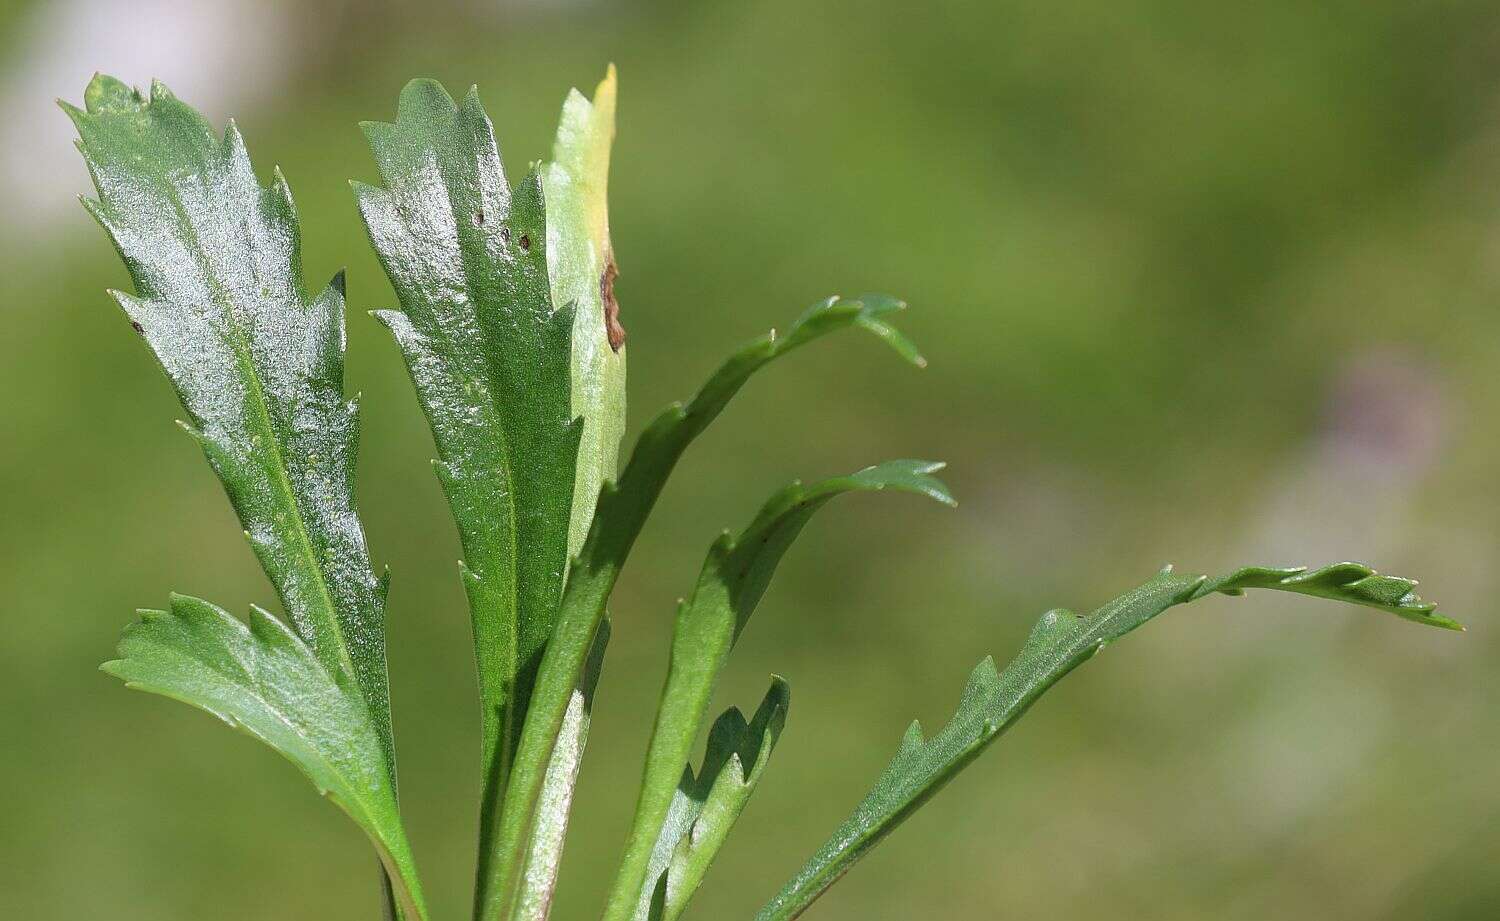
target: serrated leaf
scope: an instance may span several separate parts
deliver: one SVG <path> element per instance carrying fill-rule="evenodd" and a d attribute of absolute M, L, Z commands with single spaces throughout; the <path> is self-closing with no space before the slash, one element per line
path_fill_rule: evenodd
<path fill-rule="evenodd" d="M 353 477 L 358 435 L 355 404 L 343 396 L 343 282 L 341 274 L 316 299 L 308 296 L 301 276 L 299 228 L 289 190 L 278 170 L 269 189 L 257 184 L 241 135 L 231 121 L 221 141 L 202 117 L 156 82 L 147 100 L 114 78 L 96 76 L 86 93 L 87 111 L 63 105 L 74 122 L 100 198 L 85 203 L 114 241 L 136 285 L 138 296 L 113 292 L 134 326 L 156 353 L 192 420 L 191 431 L 218 474 L 296 630 L 328 669 L 355 677 L 371 706 L 388 760 L 391 756 L 383 606 L 353 500 Z"/>
<path fill-rule="evenodd" d="M 1246 588 L 1267 588 L 1345 602 L 1386 611 L 1415 622 L 1457 631 L 1465 629 L 1461 624 L 1438 613 L 1435 604 L 1424 601 L 1415 593 L 1416 581 L 1400 577 L 1382 575 L 1362 563 L 1344 562 L 1313 570 L 1302 567 L 1284 568 L 1248 567 L 1214 580 L 1207 580 L 1197 589 L 1194 599 L 1215 593 L 1240 596 Z"/>
<path fill-rule="evenodd" d="M 259 186 L 238 128 L 231 121 L 221 140 L 204 118 L 156 82 L 148 99 L 110 76 L 97 75 L 87 88 L 85 110 L 62 104 L 80 132 L 79 146 L 94 179 L 99 198 L 83 202 L 111 236 L 135 283 L 137 295 L 112 292 L 132 324 L 154 351 L 192 421 L 187 426 L 221 480 L 260 562 L 273 584 L 297 633 L 327 672 L 358 687 L 380 746 L 373 766 L 384 772 L 394 797 L 395 772 L 384 634 L 384 582 L 375 577 L 352 496 L 358 434 L 356 406 L 343 395 L 344 287 L 342 272 L 315 298 L 309 298 L 302 279 L 299 229 L 289 189 L 278 169 L 269 188 Z"/>
<path fill-rule="evenodd" d="M 757 917 L 758 921 L 795 918 L 857 861 L 934 794 L 1014 722 L 1053 684 L 1108 645 L 1171 607 L 1215 593 L 1238 594 L 1248 587 L 1283 590 L 1372 607 L 1415 621 L 1449 629 L 1463 629 L 1413 594 L 1413 581 L 1380 575 L 1361 563 L 1340 563 L 1317 570 L 1252 567 L 1213 580 L 1201 575 L 1178 575 L 1168 567 L 1153 579 L 1084 617 L 1058 608 L 1041 617 L 1017 657 L 1000 673 L 989 657 L 971 673 L 955 715 L 938 735 L 925 739 L 919 722 L 912 722 L 894 758 L 857 809 Z"/>
<path fill-rule="evenodd" d="M 439 452 L 438 472 L 460 534 L 480 679 L 485 787 L 481 820 L 481 856 L 490 853 L 499 801 L 540 658 L 553 629 L 566 565 L 575 465 L 581 428 L 571 413 L 570 339 L 575 325 L 571 306 L 554 309 L 547 272 L 547 230 L 541 178 L 535 168 L 512 189 L 506 178 L 490 121 L 472 88 L 459 105 L 433 80 L 414 80 L 402 91 L 396 121 L 363 125 L 386 187 L 352 183 L 370 236 L 398 296 L 402 310 L 379 312 L 402 348 Z"/>
<path fill-rule="evenodd" d="M 834 497 L 848 492 L 898 490 L 926 495 L 950 505 L 954 503 L 945 486 L 931 475 L 944 465 L 927 461 L 901 460 L 873 466 L 848 476 L 828 479 L 808 487 L 796 482 L 774 496 L 738 538 L 725 533 L 711 548 L 691 598 L 679 606 L 673 637 L 670 664 L 649 747 L 635 817 L 604 917 L 609 921 L 645 916 L 657 881 L 648 871 L 666 828 L 678 780 L 702 726 L 718 680 L 732 648 L 767 587 L 781 558 L 814 513 Z M 689 893 L 668 888 L 666 907 L 684 904 Z"/>
<path fill-rule="evenodd" d="M 525 843 L 548 765 L 573 692 L 578 685 L 607 602 L 622 565 L 674 466 L 688 446 L 720 413 L 753 373 L 773 360 L 828 333 L 847 328 L 862 328 L 876 335 L 909 360 L 920 362 L 915 350 L 887 320 L 905 304 L 887 296 L 872 295 L 852 302 L 832 297 L 813 306 L 781 337 L 773 332 L 746 345 L 724 362 L 688 405 L 675 404 L 663 412 L 644 430 L 617 484 L 606 483 L 600 492 L 598 508 L 582 550 L 571 566 L 555 632 L 546 650 L 505 797 L 494 875 L 485 885 L 488 894 L 481 918 L 512 917 L 512 905 L 505 902 L 523 873 Z"/>
<path fill-rule="evenodd" d="M 625 364 L 624 337 L 612 288 L 617 271 L 608 232 L 607 184 L 610 149 L 614 134 L 615 76 L 612 65 L 591 102 L 574 89 L 564 104 L 554 148 L 554 160 L 542 169 L 546 203 L 548 270 L 554 304 L 570 306 L 574 313 L 571 362 L 571 408 L 582 424 L 569 527 L 568 559 L 577 554 L 589 528 L 602 482 L 615 476 L 625 420 Z M 587 708 L 599 667 L 592 663 L 575 693 L 549 763 L 532 830 L 515 918 L 542 921 L 549 915 L 568 822 L 568 812 L 588 731 Z M 596 639 L 596 657 L 603 654 L 607 620 Z M 480 856 L 485 863 L 495 859 L 493 850 Z"/>
<path fill-rule="evenodd" d="M 646 877 L 651 883 L 632 916 L 635 921 L 671 921 L 679 917 L 701 882 L 764 773 L 768 761 L 784 726 L 789 703 L 789 688 L 780 676 L 772 676 L 772 684 L 751 722 L 747 723 L 738 708 L 730 708 L 717 719 L 710 730 L 702 769 L 695 775 L 690 766 L 685 767 L 653 851 Z"/>
<path fill-rule="evenodd" d="M 369 836 L 393 885 L 397 903 L 410 919 L 425 918 L 425 902 L 398 810 L 394 785 L 385 767 L 382 740 L 372 712 L 354 680 L 342 672 L 330 672 L 295 633 L 265 611 L 252 607 L 249 627 L 216 606 L 196 598 L 173 595 L 170 611 L 142 611 L 142 620 L 126 629 L 119 646 L 119 659 L 104 663 L 103 670 L 125 681 L 127 686 L 172 698 L 202 709 L 275 749 L 303 771 L 316 788 L 349 815 Z"/>

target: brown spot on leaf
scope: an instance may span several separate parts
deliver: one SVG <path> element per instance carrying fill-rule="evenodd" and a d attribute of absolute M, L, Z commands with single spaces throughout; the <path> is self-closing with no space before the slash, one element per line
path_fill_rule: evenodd
<path fill-rule="evenodd" d="M 485 215 L 483 209 L 476 209 L 472 216 L 472 222 L 477 227 L 483 226 L 485 219 Z"/>
<path fill-rule="evenodd" d="M 511 237 L 511 232 L 509 227 L 502 226 L 499 232 L 500 238 L 503 244 L 509 244 Z"/>
<path fill-rule="evenodd" d="M 520 238 L 519 241 L 520 246 L 523 251 L 529 251 L 531 245 L 531 241 L 528 234 L 523 233 Z"/>
<path fill-rule="evenodd" d="M 600 290 L 603 307 L 607 338 L 613 351 L 618 352 L 626 340 L 626 332 L 619 319 L 619 306 L 614 293 L 614 284 L 619 272 L 612 256 L 607 262 L 600 280 Z"/>
<path fill-rule="evenodd" d="M 139 322 L 132 320 L 130 324 L 133 330 L 138 334 L 144 334 L 144 328 Z"/>

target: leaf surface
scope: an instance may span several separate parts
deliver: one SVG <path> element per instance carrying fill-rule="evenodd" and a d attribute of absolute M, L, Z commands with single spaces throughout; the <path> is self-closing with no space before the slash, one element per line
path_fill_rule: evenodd
<path fill-rule="evenodd" d="M 607 483 L 601 488 L 598 507 L 580 554 L 571 566 L 554 635 L 546 650 L 505 797 L 492 879 L 486 884 L 487 902 L 482 917 L 512 917 L 512 905 L 505 904 L 524 867 L 525 844 L 549 763 L 572 696 L 579 683 L 617 576 L 664 484 L 687 446 L 713 421 L 754 373 L 771 361 L 831 332 L 858 327 L 876 335 L 915 365 L 923 362 L 913 346 L 889 323 L 889 316 L 906 306 L 894 298 L 872 294 L 858 300 L 827 299 L 811 307 L 782 337 L 773 332 L 744 346 L 727 360 L 688 404 L 668 406 L 643 432 L 618 483 Z"/>
<path fill-rule="evenodd" d="M 370 708 L 353 679 L 327 669 L 296 634 L 267 612 L 252 607 L 249 627 L 215 605 L 189 596 L 173 595 L 169 611 L 141 611 L 142 620 L 128 627 L 121 640 L 117 658 L 101 667 L 134 688 L 176 699 L 204 710 L 275 749 L 298 767 L 318 789 L 351 817 L 370 838 L 394 887 L 397 903 L 409 918 L 425 918 L 425 902 L 398 810 L 395 789 L 384 762 L 383 743 Z"/>
<path fill-rule="evenodd" d="M 547 217 L 547 259 L 554 305 L 570 305 L 573 310 L 571 402 L 573 416 L 583 419 L 569 530 L 569 559 L 579 552 L 593 518 L 600 487 L 616 477 L 619 449 L 625 426 L 625 337 L 613 288 L 618 271 L 609 233 L 607 198 L 610 155 L 615 132 L 616 76 L 612 65 L 590 101 L 575 89 L 568 96 L 562 109 L 551 162 L 542 171 Z"/>
<path fill-rule="evenodd" d="M 352 495 L 358 432 L 356 406 L 343 395 L 343 274 L 314 298 L 308 297 L 301 275 L 299 230 L 288 186 L 278 170 L 269 189 L 258 185 L 239 131 L 231 121 L 221 141 L 202 117 L 156 82 L 148 100 L 115 79 L 99 75 L 88 87 L 85 111 L 64 105 L 80 133 L 80 146 L 98 189 L 98 200 L 84 202 L 115 243 L 137 287 L 137 296 L 112 292 L 169 376 L 192 420 L 189 428 L 226 488 L 256 554 L 276 588 L 294 627 L 327 669 L 356 678 L 374 717 L 388 764 L 392 759 L 382 591 L 373 570 Z"/>
<path fill-rule="evenodd" d="M 608 231 L 607 184 L 610 148 L 614 137 L 615 73 L 612 65 L 591 101 L 574 89 L 565 100 L 554 146 L 554 159 L 542 171 L 546 202 L 548 268 L 553 304 L 570 306 L 574 314 L 571 360 L 571 407 L 582 428 L 575 473 L 568 543 L 569 560 L 576 555 L 591 523 L 601 483 L 616 476 L 619 444 L 625 423 L 625 350 L 613 289 L 616 268 Z M 589 725 L 588 712 L 608 630 L 602 628 L 580 686 L 575 688 L 547 770 L 532 827 L 515 918 L 542 921 L 550 912 L 572 799 Z M 486 865 L 498 858 L 493 848 L 481 856 Z"/>
<path fill-rule="evenodd" d="M 571 308 L 554 309 L 547 272 L 547 230 L 541 178 L 534 169 L 512 189 L 505 175 L 492 125 L 473 88 L 458 105 L 435 80 L 413 80 L 401 93 L 396 122 L 363 124 L 386 187 L 352 184 L 373 245 L 397 293 L 402 310 L 376 314 L 393 332 L 402 350 L 439 450 L 437 469 L 464 547 L 463 579 L 470 605 L 480 682 L 485 789 L 481 817 L 481 855 L 489 852 L 503 786 L 543 648 L 551 635 L 563 582 L 580 429 L 571 412 L 570 340 L 574 324 Z"/>
<path fill-rule="evenodd" d="M 354 688 L 367 706 L 366 718 L 378 744 L 372 764 L 384 773 L 394 802 L 395 772 L 384 634 L 385 582 L 375 577 L 353 499 L 358 432 L 356 406 L 343 392 L 344 286 L 342 272 L 317 297 L 309 297 L 302 278 L 300 232 L 289 189 L 278 169 L 269 188 L 259 186 L 241 136 L 232 121 L 220 139 L 203 117 L 156 82 L 147 98 L 115 79 L 99 74 L 88 86 L 83 110 L 63 104 L 80 133 L 79 145 L 95 182 L 99 198 L 83 202 L 114 241 L 135 283 L 137 295 L 111 292 L 170 378 L 192 422 L 183 426 L 196 439 L 221 481 L 297 635 L 328 674 Z M 415 889 L 415 875 L 393 884 L 398 891 Z"/>
<path fill-rule="evenodd" d="M 785 723 L 790 691 L 783 679 L 773 675 L 771 686 L 752 720 L 747 724 L 738 708 L 729 708 L 711 727 L 702 769 L 696 775 L 686 766 L 651 856 L 647 878 L 656 881 L 634 913 L 634 921 L 674 921 L 682 914 L 760 780 Z"/>
<path fill-rule="evenodd" d="M 601 624 L 579 685 L 570 698 L 563 725 L 549 762 L 531 831 L 524 872 L 516 905 L 516 917 L 536 921 L 542 921 L 549 916 L 558 876 L 570 815 L 571 804 L 590 727 L 592 703 L 610 633 L 610 623 L 607 617 Z"/>
<path fill-rule="evenodd" d="M 1173 573 L 1170 566 L 1151 580 L 1084 617 L 1059 608 L 1042 615 L 1017 657 L 1001 673 L 988 657 L 971 674 L 955 714 L 938 735 L 926 739 L 918 722 L 911 723 L 896 755 L 863 801 L 825 844 L 758 915 L 758 921 L 795 918 L 858 860 L 925 802 L 1021 716 L 1050 686 L 1112 642 L 1172 607 L 1216 593 L 1239 594 L 1251 587 L 1299 593 L 1376 608 L 1415 621 L 1449 629 L 1463 629 L 1416 596 L 1413 581 L 1379 574 L 1360 563 L 1339 563 L 1317 570 L 1251 567 L 1217 578 Z"/>
<path fill-rule="evenodd" d="M 945 486 L 931 475 L 944 465 L 930 461 L 898 460 L 806 486 L 796 482 L 773 496 L 739 537 L 725 533 L 710 550 L 691 598 L 679 606 L 674 631 L 669 668 L 652 734 L 634 820 L 605 914 L 606 921 L 619 921 L 644 915 L 658 881 L 648 871 L 666 826 L 677 784 L 704 722 L 716 685 L 735 642 L 758 604 L 785 552 L 816 511 L 835 497 L 849 492 L 895 490 L 923 494 L 950 505 L 954 503 Z M 679 886 L 668 891 L 668 905 L 685 903 L 688 894 Z"/>

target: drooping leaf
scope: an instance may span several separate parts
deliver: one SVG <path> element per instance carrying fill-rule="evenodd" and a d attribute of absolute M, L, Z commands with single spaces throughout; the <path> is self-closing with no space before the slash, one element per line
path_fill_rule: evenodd
<path fill-rule="evenodd" d="M 772 676 L 772 684 L 750 724 L 736 707 L 728 710 L 716 720 L 709 734 L 703 767 L 695 776 L 690 766 L 684 770 L 650 859 L 647 879 L 655 881 L 633 915 L 634 921 L 674 921 L 682 914 L 763 775 L 770 756 L 784 726 L 789 702 L 789 688 L 779 676 Z"/>
<path fill-rule="evenodd" d="M 1450 629 L 1462 629 L 1457 623 L 1435 612 L 1435 606 L 1416 597 L 1412 580 L 1381 575 L 1359 563 L 1340 563 L 1316 570 L 1252 567 L 1217 578 L 1173 573 L 1170 566 L 1151 580 L 1086 616 L 1058 608 L 1043 615 L 1016 658 L 1001 673 L 988 657 L 971 674 L 954 717 L 936 736 L 925 738 L 919 723 L 912 722 L 893 760 L 849 818 L 795 876 L 758 914 L 758 921 L 795 918 L 857 861 L 974 759 L 1053 684 L 1108 645 L 1173 606 L 1217 593 L 1240 594 L 1247 588 L 1265 588 L 1299 593 L 1377 608 L 1417 622 Z"/>
<path fill-rule="evenodd" d="M 625 425 L 625 335 L 613 289 L 618 270 L 609 234 L 607 195 L 610 154 L 615 132 L 616 74 L 611 65 L 591 101 L 574 89 L 564 102 L 551 161 L 542 172 L 547 214 L 547 258 L 554 304 L 573 306 L 574 324 L 572 339 L 572 415 L 583 420 L 569 533 L 569 559 L 579 552 L 592 520 L 600 487 L 617 475 L 618 452 Z"/>
<path fill-rule="evenodd" d="M 480 681 L 485 788 L 481 810 L 481 861 L 491 852 L 500 799 L 543 649 L 552 633 L 565 570 L 580 426 L 571 413 L 570 339 L 575 325 L 571 306 L 554 308 L 548 278 L 547 229 L 540 174 L 534 169 L 513 188 L 507 182 L 492 126 L 473 88 L 458 105 L 432 80 L 414 80 L 403 89 L 395 122 L 363 125 L 386 187 L 352 183 L 371 239 L 398 295 L 401 309 L 377 314 L 396 335 L 432 429 L 439 456 L 436 466 L 464 547 L 463 578 L 471 610 Z"/>
<path fill-rule="evenodd" d="M 923 494 L 948 504 L 954 503 L 945 486 L 931 475 L 944 465 L 927 461 L 901 460 L 873 466 L 848 476 L 828 479 L 807 487 L 797 482 L 776 494 L 738 538 L 726 532 L 711 548 L 691 598 L 678 607 L 669 668 L 653 730 L 634 819 L 604 917 L 608 921 L 620 921 L 645 914 L 657 881 L 648 871 L 666 826 L 679 778 L 702 728 L 716 685 L 733 646 L 766 589 L 782 557 L 813 514 L 834 497 L 848 492 L 894 490 Z M 688 893 L 668 891 L 668 905 L 685 902 Z"/>
<path fill-rule="evenodd" d="M 832 297 L 813 306 L 782 337 L 770 332 L 739 350 L 715 372 L 689 404 L 668 406 L 643 432 L 617 484 L 606 483 L 600 492 L 598 509 L 580 554 L 571 566 L 554 636 L 547 647 L 506 793 L 497 852 L 496 875 L 486 886 L 492 900 L 503 903 L 522 871 L 525 842 L 552 752 L 565 718 L 568 703 L 585 669 L 586 661 L 619 571 L 672 469 L 690 442 L 714 420 L 754 372 L 773 360 L 832 331 L 857 327 L 874 333 L 912 363 L 923 364 L 914 347 L 888 323 L 887 317 L 905 307 L 900 300 L 874 294 L 851 302 Z M 483 917 L 511 917 L 510 906 Z"/>
<path fill-rule="evenodd" d="M 398 810 L 394 784 L 385 766 L 383 744 L 374 716 L 353 678 L 341 671 L 330 672 L 305 642 L 269 613 L 252 607 L 249 627 L 216 606 L 196 598 L 174 594 L 169 611 L 141 611 L 142 620 L 127 628 L 118 647 L 119 659 L 105 663 L 101 669 L 125 681 L 127 686 L 173 698 L 204 710 L 275 749 L 302 770 L 319 791 L 346 812 L 369 836 L 393 885 L 396 902 L 409 919 L 426 918 L 424 899 Z"/>

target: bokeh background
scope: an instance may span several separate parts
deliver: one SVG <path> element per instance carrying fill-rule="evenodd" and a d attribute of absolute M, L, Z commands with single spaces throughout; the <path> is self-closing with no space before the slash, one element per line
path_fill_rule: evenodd
<path fill-rule="evenodd" d="M 11 918 L 366 920 L 377 913 L 370 856 L 358 832 L 273 753 L 176 703 L 128 693 L 94 670 L 133 611 L 185 590 L 238 609 L 273 600 L 205 463 L 174 425 L 174 396 L 103 290 L 128 281 L 104 236 L 71 199 L 88 184 L 54 96 L 77 100 L 95 68 L 141 84 L 158 75 L 217 122 L 237 116 L 261 171 L 281 164 L 299 202 L 312 281 L 349 266 L 351 389 L 365 392 L 360 498 L 377 562 L 392 566 L 390 645 L 405 808 L 437 919 L 464 917 L 472 868 L 478 714 L 454 534 L 426 461 L 433 449 L 395 348 L 362 309 L 393 304 L 344 181 L 375 176 L 355 121 L 388 117 L 408 76 L 480 85 L 512 167 L 545 156 L 562 95 L 619 64 L 622 94 L 611 194 L 635 429 L 667 400 L 688 394 L 727 350 L 829 293 L 888 289 L 913 304 L 904 324 L 932 361 L 918 373 L 856 335 L 819 345 L 757 380 L 680 467 L 623 580 L 556 917 L 595 917 L 628 820 L 674 608 L 718 529 L 742 524 L 775 486 L 903 455 L 948 459 L 957 511 L 902 498 L 847 499 L 814 523 L 789 558 L 736 655 L 720 704 L 754 707 L 772 669 L 790 678 L 795 706 L 767 778 L 697 901 L 696 918 L 748 918 L 864 793 L 913 716 L 940 727 L 979 657 L 1006 658 L 1046 607 L 1091 608 L 1170 562 L 1195 570 L 1354 558 L 1424 579 L 1424 591 L 1472 628 L 1462 637 L 1308 599 L 1261 597 L 1200 602 L 1136 633 L 1058 687 L 1014 731 L 817 904 L 809 918 L 1492 919 L 1500 914 L 1500 699 L 1496 507 L 1500 472 L 1500 14 L 1488 0 L 1193 2 L 730 2 L 137 0 L 10 3 L 0 13 L 0 279 L 0 898 Z"/>

